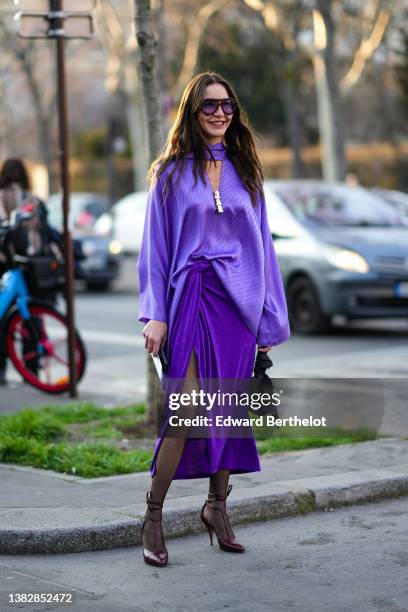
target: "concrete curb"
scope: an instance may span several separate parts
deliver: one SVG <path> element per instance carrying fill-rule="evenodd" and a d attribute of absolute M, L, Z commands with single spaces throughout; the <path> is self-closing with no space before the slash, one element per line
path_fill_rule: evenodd
<path fill-rule="evenodd" d="M 139 504 L 131 506 L 99 509 L 85 508 L 0 508 L 0 554 L 62 553 L 107 550 L 118 547 L 141 545 L 141 528 L 146 504 Z M 392 468 L 354 471 L 335 474 L 234 489 L 228 504 L 229 516 L 233 525 L 299 515 L 310 512 L 408 495 L 408 465 Z M 204 499 L 200 496 L 187 496 L 166 500 L 164 515 L 164 532 L 166 539 L 203 532 L 204 528 L 199 519 L 199 515 Z"/>

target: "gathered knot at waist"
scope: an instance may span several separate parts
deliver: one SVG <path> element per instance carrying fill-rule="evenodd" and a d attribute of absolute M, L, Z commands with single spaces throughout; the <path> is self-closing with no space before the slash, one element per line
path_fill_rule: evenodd
<path fill-rule="evenodd" d="M 209 269 L 213 269 L 213 267 L 211 262 L 212 261 L 205 258 L 201 257 L 200 258 L 194 259 L 190 269 L 190 272 L 195 271 L 197 271 Z"/>

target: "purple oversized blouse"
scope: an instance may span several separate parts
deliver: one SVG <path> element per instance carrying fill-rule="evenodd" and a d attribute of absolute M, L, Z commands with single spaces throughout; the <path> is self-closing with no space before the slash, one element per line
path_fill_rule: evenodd
<path fill-rule="evenodd" d="M 223 160 L 219 191 L 224 213 L 216 213 L 212 187 L 207 176 L 204 185 L 199 176 L 194 186 L 193 168 L 193 154 L 188 155 L 180 179 L 177 169 L 169 191 L 163 199 L 163 184 L 173 165 L 165 170 L 149 193 L 143 236 L 138 262 L 140 294 L 139 311 L 139 321 L 146 322 L 152 319 L 166 322 L 171 329 L 186 277 L 194 259 L 202 257 L 210 260 L 221 283 L 240 313 L 242 319 L 255 336 L 259 346 L 273 346 L 285 342 L 290 336 L 287 307 L 281 276 L 268 223 L 264 196 L 258 198 L 257 207 L 253 206 L 249 195 L 232 163 L 228 158 L 226 145 L 220 143 L 209 147 L 216 160 Z"/>

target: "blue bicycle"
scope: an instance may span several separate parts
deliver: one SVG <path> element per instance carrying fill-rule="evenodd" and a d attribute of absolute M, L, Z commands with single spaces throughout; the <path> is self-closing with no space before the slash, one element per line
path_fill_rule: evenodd
<path fill-rule="evenodd" d="M 52 302 L 34 297 L 36 290 L 41 292 L 61 290 L 64 282 L 64 262 L 53 256 L 46 256 L 25 257 L 16 255 L 12 247 L 12 236 L 18 225 L 18 220 L 16 224 L 0 223 L 0 238 L 3 252 L 6 257 L 8 269 L 2 277 L 0 283 L 0 352 L 10 359 L 16 369 L 26 382 L 39 390 L 52 394 L 62 393 L 69 390 L 68 335 L 68 326 L 66 317 L 55 308 Z M 81 337 L 76 330 L 75 339 L 75 357 L 77 382 L 83 377 L 86 365 L 86 351 Z"/>

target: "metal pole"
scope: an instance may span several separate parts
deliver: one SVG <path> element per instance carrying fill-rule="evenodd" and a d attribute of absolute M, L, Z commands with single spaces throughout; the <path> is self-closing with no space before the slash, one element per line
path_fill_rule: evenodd
<path fill-rule="evenodd" d="M 66 85 L 64 47 L 64 37 L 58 34 L 58 30 L 62 30 L 64 26 L 63 19 L 57 18 L 52 22 L 52 29 L 55 30 L 57 57 L 58 98 L 59 139 L 60 149 L 59 154 L 60 160 L 61 182 L 63 197 L 62 201 L 63 210 L 64 243 L 66 263 L 66 289 L 65 293 L 67 308 L 68 332 L 68 353 L 70 382 L 69 387 L 70 397 L 77 398 L 75 351 L 75 327 L 74 304 L 74 272 L 73 251 L 68 220 L 69 216 L 70 180 L 68 164 L 69 141 Z M 63 5 L 62 0 L 50 0 L 50 11 L 63 11 Z"/>

